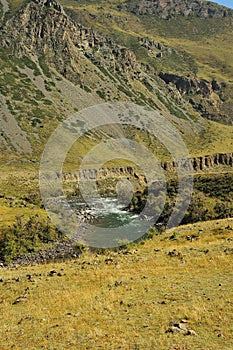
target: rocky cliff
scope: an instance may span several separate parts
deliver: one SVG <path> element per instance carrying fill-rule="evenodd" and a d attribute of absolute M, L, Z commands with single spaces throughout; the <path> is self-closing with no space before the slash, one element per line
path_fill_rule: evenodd
<path fill-rule="evenodd" d="M 198 0 L 140 0 L 132 1 L 134 0 L 129 0 L 127 5 L 127 9 L 132 12 L 138 15 L 147 15 L 145 14 L 155 15 L 163 19 L 168 19 L 173 17 L 179 15 L 186 17 L 191 16 L 196 16 L 202 18 L 221 18 L 229 16 L 232 16 L 233 12 L 232 10 L 219 6 L 218 5 L 208 1 Z"/>
<path fill-rule="evenodd" d="M 66 78 L 75 84 L 86 87 L 88 91 L 92 92 L 92 87 L 86 80 L 91 80 L 92 68 L 87 71 L 87 63 L 99 68 L 105 74 L 117 74 L 128 86 L 116 86 L 118 92 L 122 92 L 137 102 L 147 102 L 144 92 L 132 91 L 131 82 L 138 79 L 146 89 L 146 94 L 155 93 L 158 85 L 158 77 L 167 83 L 170 88 L 164 87 L 166 93 L 175 99 L 186 99 L 193 109 L 197 111 L 205 118 L 231 124 L 232 110 L 225 102 L 227 98 L 226 84 L 222 82 L 204 80 L 189 76 L 180 76 L 164 72 L 158 72 L 149 65 L 138 61 L 134 52 L 128 48 L 117 44 L 111 39 L 100 34 L 96 31 L 77 23 L 68 16 L 61 6 L 55 0 L 33 0 L 23 6 L 19 11 L 4 24 L 0 41 L 2 48 L 10 49 L 13 55 L 19 57 L 28 56 L 35 61 L 39 60 L 42 66 L 45 63 L 54 68 Z M 173 49 L 147 38 L 140 38 L 139 44 L 153 53 L 159 61 L 164 55 L 170 55 Z M 166 9 L 170 7 L 179 8 L 186 6 L 189 2 L 173 2 L 169 2 L 169 7 L 165 1 L 144 1 L 140 6 L 145 9 L 148 4 Z M 111 98 L 112 87 L 97 91 L 100 97 L 106 100 Z M 156 102 L 151 100 L 151 96 L 147 98 L 151 107 L 156 106 Z M 220 11 L 228 11 L 221 7 L 215 7 Z M 202 5 L 210 10 L 212 5 Z M 113 76 L 110 77 L 116 83 Z M 196 5 L 200 5 L 197 0 Z"/>
<path fill-rule="evenodd" d="M 3 47 L 7 47 L 11 49 L 13 53 L 20 57 L 30 54 L 34 55 L 43 56 L 48 63 L 56 68 L 56 70 L 69 80 L 75 83 L 82 83 L 80 71 L 80 62 L 81 58 L 86 57 L 99 66 L 103 65 L 114 72 L 123 73 L 127 76 L 134 76 L 136 69 L 136 56 L 128 49 L 115 44 L 110 40 L 105 37 L 99 35 L 91 29 L 85 28 L 81 25 L 76 23 L 66 14 L 61 6 L 56 1 L 50 0 L 33 0 L 26 4 L 15 16 L 8 20 L 3 29 L 0 42 Z"/>
<path fill-rule="evenodd" d="M 52 122 L 60 121 L 69 114 L 93 104 L 109 101 L 130 101 L 148 106 L 160 111 L 167 118 L 176 125 L 189 141 L 189 130 L 193 130 L 194 122 L 198 120 L 198 128 L 197 139 L 208 123 L 198 116 L 232 124 L 232 115 L 231 100 L 226 95 L 231 89 L 231 85 L 215 79 L 208 80 L 202 79 L 190 74 L 172 74 L 167 71 L 162 71 L 153 66 L 154 58 L 158 61 L 175 52 L 176 50 L 159 41 L 154 40 L 144 36 L 144 30 L 140 36 L 133 37 L 133 44 L 139 45 L 144 55 L 146 51 L 151 51 L 151 61 L 141 60 L 137 57 L 137 48 L 120 45 L 116 41 L 97 29 L 93 29 L 78 23 L 54 0 L 33 0 L 22 4 L 21 9 L 6 16 L 1 28 L 0 47 L 0 63 L 3 67 L 3 73 L 0 77 L 2 100 L 0 127 L 0 153 L 11 153 L 14 160 L 15 148 L 17 154 L 25 154 L 24 149 L 25 139 L 28 139 L 30 153 L 36 152 L 40 153 L 43 145 L 53 127 Z M 23 150 L 15 147 L 15 133 L 23 136 L 21 142 Z M 12 122 L 15 126 L 14 134 L 12 130 Z M 225 152 L 227 148 L 217 150 Z"/>
<path fill-rule="evenodd" d="M 212 169 L 216 166 L 222 165 L 225 166 L 233 167 L 233 153 L 227 153 L 223 154 L 217 154 L 198 157 L 192 158 L 191 160 L 193 168 L 193 170 L 197 172 L 202 171 L 206 169 Z M 169 162 L 165 162 L 161 164 L 161 165 L 163 169 L 169 172 L 173 172 L 176 171 L 177 166 L 178 166 L 182 163 Z M 187 161 L 187 165 L 188 167 L 188 163 Z"/>
<path fill-rule="evenodd" d="M 231 119 L 233 115 L 233 112 L 229 110 L 224 102 L 226 101 L 228 93 L 228 85 L 224 82 L 217 82 L 215 78 L 210 81 L 204 79 L 200 79 L 193 75 L 183 76 L 164 72 L 160 72 L 159 76 L 171 89 L 171 93 L 174 91 L 173 88 L 177 91 L 191 104 L 193 108 L 197 111 L 205 118 L 222 122 L 232 123 Z"/>
<path fill-rule="evenodd" d="M 96 179 L 101 180 L 109 178 L 116 179 L 126 178 L 129 179 L 133 179 L 139 183 L 139 185 L 145 185 L 147 182 L 145 175 L 136 168 L 132 166 L 122 167 L 108 168 L 100 169 L 100 172 L 96 169 L 83 169 L 75 172 L 65 173 L 62 178 L 66 181 L 77 181 L 80 177 L 81 181 L 87 179 L 92 180 Z M 168 172 L 176 172 L 177 167 L 182 166 L 189 168 L 197 172 L 203 171 L 206 169 L 214 169 L 214 167 L 222 165 L 223 166 L 228 166 L 230 170 L 233 166 L 233 153 L 217 154 L 196 157 L 191 159 L 191 163 L 193 168 L 194 169 L 190 168 L 190 164 L 189 160 L 176 162 L 161 162 L 161 168 Z"/>

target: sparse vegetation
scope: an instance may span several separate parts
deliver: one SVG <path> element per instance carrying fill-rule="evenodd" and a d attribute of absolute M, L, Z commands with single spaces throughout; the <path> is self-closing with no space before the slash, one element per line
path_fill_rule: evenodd
<path fill-rule="evenodd" d="M 40 66 L 44 74 L 47 78 L 51 78 L 52 76 L 49 69 L 48 65 L 46 63 L 45 58 L 44 56 L 40 56 L 38 59 Z"/>

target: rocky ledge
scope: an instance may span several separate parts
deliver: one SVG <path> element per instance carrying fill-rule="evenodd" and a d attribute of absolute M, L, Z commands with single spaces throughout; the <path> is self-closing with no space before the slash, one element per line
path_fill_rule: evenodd
<path fill-rule="evenodd" d="M 63 179 L 66 181 L 77 181 L 79 178 L 82 179 L 94 180 L 95 179 L 99 180 L 109 178 L 118 179 L 123 177 L 134 178 L 142 185 L 145 185 L 147 181 L 145 175 L 139 173 L 138 169 L 131 166 L 126 166 L 128 167 L 108 168 L 100 169 L 100 172 L 96 169 L 85 169 L 73 172 L 63 174 Z M 177 162 L 173 161 L 168 161 L 160 163 L 163 170 L 170 172 L 175 172 L 177 167 L 183 166 L 189 167 L 191 171 L 202 171 L 206 169 L 212 169 L 217 166 L 224 166 L 233 167 L 233 153 L 218 153 L 216 154 L 197 157 L 185 160 L 181 160 Z M 58 173 L 58 177 L 60 176 Z"/>
<path fill-rule="evenodd" d="M 227 124 L 231 124 L 232 111 L 226 110 L 224 102 L 229 95 L 228 92 L 229 87 L 227 85 L 224 81 L 219 82 L 214 79 L 209 81 L 204 79 L 199 79 L 193 75 L 183 76 L 175 74 L 160 72 L 159 77 L 168 85 L 170 93 L 174 94 L 177 93 L 188 101 L 196 111 L 197 111 L 205 118 L 217 121 L 223 123 Z"/>

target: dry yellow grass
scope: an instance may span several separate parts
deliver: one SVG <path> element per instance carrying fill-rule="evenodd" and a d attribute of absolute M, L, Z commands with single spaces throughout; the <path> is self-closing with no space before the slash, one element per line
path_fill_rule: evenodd
<path fill-rule="evenodd" d="M 110 251 L 103 255 L 92 254 L 88 251 L 78 259 L 66 262 L 27 267 L 3 268 L 0 272 L 3 282 L 0 283 L 1 328 L 0 339 L 0 349 L 152 349 L 229 350 L 233 348 L 233 325 L 232 321 L 233 301 L 232 281 L 233 219 L 185 226 L 155 237 L 151 240 L 120 253 Z M 181 332 L 176 334 L 166 333 L 171 324 L 183 320 L 187 320 L 186 328 L 196 331 L 196 335 L 186 335 Z M 176 249 L 173 257 L 168 254 Z M 192 236 L 192 241 L 186 238 Z"/>

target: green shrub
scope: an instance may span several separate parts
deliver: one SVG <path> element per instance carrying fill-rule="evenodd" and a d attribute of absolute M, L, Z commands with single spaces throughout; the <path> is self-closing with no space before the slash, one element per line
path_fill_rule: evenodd
<path fill-rule="evenodd" d="M 105 91 L 101 90 L 97 90 L 96 92 L 100 97 L 101 98 L 105 100 L 106 100 L 106 95 Z"/>
<path fill-rule="evenodd" d="M 49 68 L 46 63 L 45 60 L 46 59 L 42 56 L 40 56 L 38 60 L 41 68 L 43 72 L 46 77 L 51 78 L 52 76 L 50 72 Z"/>
<path fill-rule="evenodd" d="M 47 243 L 55 241 L 59 238 L 59 234 L 54 228 L 48 220 L 35 215 L 26 220 L 23 216 L 16 217 L 16 221 L 14 225 L 5 229 L 3 229 L 0 235 L 0 259 L 4 261 L 10 261 L 14 258 L 22 254 L 28 253 L 32 253 L 38 251 L 40 247 L 43 243 Z"/>

